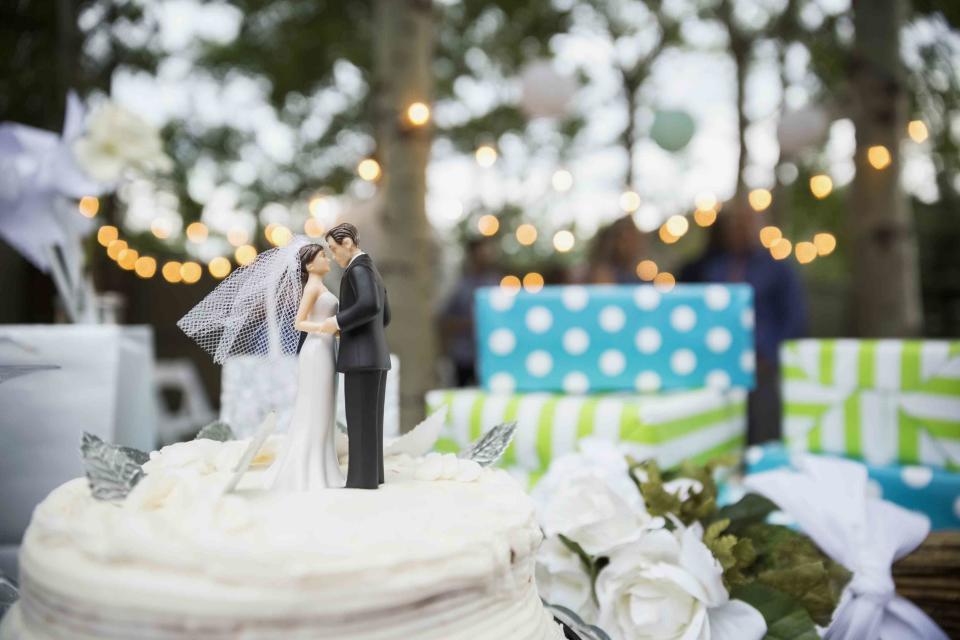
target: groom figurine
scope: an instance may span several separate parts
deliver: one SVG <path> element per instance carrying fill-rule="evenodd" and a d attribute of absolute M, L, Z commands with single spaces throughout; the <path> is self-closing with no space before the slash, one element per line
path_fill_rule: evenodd
<path fill-rule="evenodd" d="M 370 257 L 360 249 L 357 229 L 353 224 L 343 223 L 330 229 L 325 236 L 335 260 L 344 270 L 341 282 L 339 312 L 322 323 L 321 331 L 328 333 L 341 332 L 336 371 L 344 373 L 346 414 L 349 443 L 349 459 L 346 488 L 376 489 L 384 482 L 383 459 L 383 419 L 386 376 L 391 364 L 384 329 L 390 323 L 390 312 L 384 284 Z"/>

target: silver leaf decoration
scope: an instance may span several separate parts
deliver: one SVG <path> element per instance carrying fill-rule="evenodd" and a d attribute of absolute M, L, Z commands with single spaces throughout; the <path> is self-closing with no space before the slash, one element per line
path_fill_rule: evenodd
<path fill-rule="evenodd" d="M 19 590 L 15 582 L 0 572 L 0 619 L 2 619 L 7 611 L 16 603 L 19 598 Z"/>
<path fill-rule="evenodd" d="M 148 455 L 133 449 L 118 446 L 105 442 L 95 435 L 84 432 L 81 445 L 81 453 L 86 474 L 93 498 L 104 500 L 117 500 L 124 499 L 132 489 L 144 476 L 141 466 L 136 460 Z"/>
<path fill-rule="evenodd" d="M 549 603 L 541 599 L 546 610 L 553 616 L 555 620 L 563 625 L 565 632 L 571 632 L 580 640 L 610 640 L 610 638 L 604 631 L 597 627 L 587 624 L 573 611 L 565 607 Z"/>
<path fill-rule="evenodd" d="M 495 464 L 506 450 L 513 438 L 517 425 L 516 420 L 494 426 L 468 447 L 459 453 L 459 457 L 470 459 L 485 467 Z"/>
<path fill-rule="evenodd" d="M 208 439 L 221 442 L 224 442 L 237 439 L 232 429 L 227 423 L 217 420 L 201 428 L 195 439 Z"/>

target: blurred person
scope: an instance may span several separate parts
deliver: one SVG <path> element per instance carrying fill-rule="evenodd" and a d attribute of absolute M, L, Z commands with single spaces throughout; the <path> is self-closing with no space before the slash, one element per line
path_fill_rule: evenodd
<path fill-rule="evenodd" d="M 779 348 L 782 341 L 807 335 L 806 297 L 799 276 L 788 260 L 776 260 L 759 241 L 760 216 L 742 202 L 727 213 L 721 212 L 710 231 L 707 246 L 702 256 L 681 269 L 678 280 L 684 282 L 749 283 L 754 290 L 755 321 L 756 387 L 748 396 L 748 443 L 755 444 L 781 438 L 781 416 Z"/>
<path fill-rule="evenodd" d="M 595 283 L 618 284 L 637 284 L 640 280 L 635 270 L 643 255 L 646 245 L 646 239 L 636 226 L 631 216 L 625 215 L 599 230 L 593 240 L 589 254 L 588 281 Z"/>
<path fill-rule="evenodd" d="M 476 368 L 477 353 L 474 326 L 474 293 L 478 287 L 499 285 L 502 275 L 496 264 L 498 249 L 495 238 L 479 237 L 468 240 L 463 265 L 463 272 L 441 312 L 439 320 L 441 338 L 445 353 L 452 361 L 455 371 L 455 384 L 460 387 L 475 385 L 477 381 Z"/>

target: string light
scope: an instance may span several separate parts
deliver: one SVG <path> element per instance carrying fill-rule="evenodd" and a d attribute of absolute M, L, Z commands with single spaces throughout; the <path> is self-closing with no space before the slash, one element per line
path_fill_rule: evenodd
<path fill-rule="evenodd" d="M 270 234 L 269 241 L 274 245 L 278 247 L 286 246 L 292 239 L 293 235 L 289 228 L 282 225 L 275 225 Z"/>
<path fill-rule="evenodd" d="M 554 247 L 558 252 L 565 253 L 573 249 L 575 242 L 575 238 L 572 232 L 568 230 L 561 230 L 556 232 L 553 238 L 553 243 Z"/>
<path fill-rule="evenodd" d="M 188 284 L 192 284 L 198 281 L 202 275 L 202 267 L 196 262 L 189 261 L 182 264 L 180 270 L 180 275 L 184 283 Z"/>
<path fill-rule="evenodd" d="M 257 251 L 252 245 L 242 245 L 236 249 L 234 256 L 236 261 L 239 265 L 244 266 L 251 264 L 256 259 Z"/>
<path fill-rule="evenodd" d="M 703 210 L 711 209 L 716 210 L 718 202 L 716 196 L 710 192 L 702 192 L 695 197 L 695 208 Z"/>
<path fill-rule="evenodd" d="M 668 272 L 659 272 L 654 279 L 654 285 L 658 290 L 666 292 L 674 288 L 676 281 L 674 276 Z"/>
<path fill-rule="evenodd" d="M 782 238 L 782 233 L 780 229 L 775 226 L 766 226 L 760 230 L 759 235 L 761 243 L 764 247 L 769 248 L 775 243 Z"/>
<path fill-rule="evenodd" d="M 430 120 L 430 110 L 429 106 L 422 102 L 414 102 L 407 107 L 406 114 L 407 120 L 415 126 L 421 126 Z"/>
<path fill-rule="evenodd" d="M 127 242 L 122 240 L 117 239 L 111 242 L 107 247 L 107 254 L 111 259 L 116 260 L 121 252 L 127 248 Z"/>
<path fill-rule="evenodd" d="M 186 227 L 186 235 L 188 240 L 194 243 L 201 243 L 207 240 L 209 232 L 207 226 L 201 222 L 193 222 Z"/>
<path fill-rule="evenodd" d="M 911 120 L 907 126 L 908 134 L 913 141 L 917 143 L 923 143 L 928 137 L 928 128 L 922 120 Z"/>
<path fill-rule="evenodd" d="M 811 242 L 804 241 L 796 243 L 794 250 L 797 261 L 801 264 L 807 264 L 813 261 L 817 257 L 818 253 L 817 247 Z"/>
<path fill-rule="evenodd" d="M 658 267 L 654 261 L 647 259 L 639 262 L 636 268 L 637 275 L 641 280 L 648 281 L 653 281 L 658 272 Z"/>
<path fill-rule="evenodd" d="M 748 196 L 748 200 L 751 206 L 755 211 L 760 212 L 764 211 L 769 207 L 772 202 L 772 193 L 768 190 L 763 188 L 751 190 Z"/>
<path fill-rule="evenodd" d="M 117 257 L 116 261 L 121 268 L 129 271 L 134 270 L 139 254 L 136 250 L 128 248 L 121 251 Z"/>
<path fill-rule="evenodd" d="M 530 293 L 536 293 L 542 290 L 544 285 L 544 278 L 540 273 L 532 272 L 525 275 L 523 279 L 523 288 Z"/>
<path fill-rule="evenodd" d="M 832 179 L 828 176 L 824 174 L 819 174 L 811 177 L 809 181 L 810 190 L 816 199 L 822 199 L 828 197 L 832 191 L 833 187 Z"/>
<path fill-rule="evenodd" d="M 150 278 L 155 275 L 157 268 L 157 264 L 156 259 L 150 256 L 141 256 L 136 261 L 134 268 L 136 275 L 144 279 Z"/>
<path fill-rule="evenodd" d="M 622 210 L 627 213 L 632 213 L 638 210 L 641 203 L 639 194 L 631 189 L 620 194 L 619 203 Z"/>
<path fill-rule="evenodd" d="M 694 213 L 694 219 L 697 224 L 702 227 L 709 227 L 716 221 L 717 215 L 717 211 L 714 209 L 696 209 Z"/>
<path fill-rule="evenodd" d="M 476 160 L 481 167 L 490 167 L 496 162 L 498 154 L 496 150 L 491 145 L 482 145 L 476 149 L 475 156 Z"/>
<path fill-rule="evenodd" d="M 516 275 L 508 275 L 503 277 L 500 284 L 501 289 L 509 293 L 517 293 L 521 286 L 521 281 Z"/>
<path fill-rule="evenodd" d="M 659 229 L 659 236 L 662 241 L 667 244 L 671 244 L 676 243 L 680 238 L 671 234 L 666 224 L 662 224 Z"/>
<path fill-rule="evenodd" d="M 228 241 L 232 246 L 237 247 L 246 244 L 249 240 L 249 233 L 241 228 L 235 227 L 228 230 L 227 237 Z"/>
<path fill-rule="evenodd" d="M 227 258 L 221 256 L 212 259 L 208 264 L 208 270 L 213 277 L 217 279 L 221 279 L 225 277 L 230 273 L 232 266 L 230 262 Z"/>
<path fill-rule="evenodd" d="M 878 170 L 882 170 L 889 166 L 892 160 L 890 152 L 884 145 L 875 145 L 868 148 L 867 153 L 868 162 L 870 163 L 872 167 Z"/>
<path fill-rule="evenodd" d="M 792 244 L 787 238 L 781 238 L 774 242 L 770 248 L 771 255 L 778 260 L 783 260 L 792 254 Z"/>
<path fill-rule="evenodd" d="M 496 234 L 499 229 L 499 221 L 494 215 L 487 214 L 480 217 L 478 221 L 478 229 L 481 234 L 485 236 L 492 236 Z"/>
<path fill-rule="evenodd" d="M 689 223 L 685 216 L 679 215 L 673 215 L 666 221 L 665 225 L 669 234 L 678 238 L 679 238 L 686 234 L 689 228 Z"/>
<path fill-rule="evenodd" d="M 181 282 L 182 278 L 181 273 L 181 263 L 177 261 L 167 261 L 162 268 L 162 274 L 165 280 L 170 283 L 176 283 Z"/>
<path fill-rule="evenodd" d="M 573 176 L 568 170 L 560 169 L 553 173 L 551 181 L 553 187 L 556 191 L 563 192 L 567 191 L 572 187 L 573 181 Z"/>
<path fill-rule="evenodd" d="M 815 234 L 813 242 L 820 256 L 825 256 L 830 254 L 835 250 L 837 242 L 835 237 L 829 233 L 824 232 Z"/>
<path fill-rule="evenodd" d="M 379 163 L 374 159 L 368 158 L 363 160 L 358 164 L 357 171 L 359 176 L 366 181 L 371 182 L 377 179 L 381 174 L 381 168 Z"/>
<path fill-rule="evenodd" d="M 312 238 L 321 238 L 324 232 L 324 226 L 313 217 L 306 218 L 304 225 L 304 231 L 306 235 Z"/>
<path fill-rule="evenodd" d="M 519 226 L 516 231 L 516 236 L 517 240 L 521 245 L 528 246 L 533 244 L 537 238 L 537 230 L 532 224 L 526 223 Z"/>
<path fill-rule="evenodd" d="M 96 216 L 100 208 L 100 203 L 98 198 L 93 196 L 84 196 L 79 200 L 78 207 L 78 211 L 84 216 L 88 218 L 92 218 Z"/>
<path fill-rule="evenodd" d="M 315 217 L 320 217 L 325 213 L 328 207 L 327 197 L 319 194 L 314 196 L 309 200 L 308 207 L 311 215 Z"/>
<path fill-rule="evenodd" d="M 170 235 L 172 230 L 170 222 L 163 218 L 155 218 L 151 223 L 151 231 L 156 238 L 161 239 L 167 239 Z"/>
<path fill-rule="evenodd" d="M 104 247 L 108 247 L 110 243 L 118 239 L 119 233 L 117 227 L 110 225 L 105 225 L 98 228 L 97 239 L 98 243 Z"/>

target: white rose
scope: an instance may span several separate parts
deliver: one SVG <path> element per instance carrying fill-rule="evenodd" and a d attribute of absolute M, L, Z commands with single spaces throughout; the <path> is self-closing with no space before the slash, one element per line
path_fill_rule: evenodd
<path fill-rule="evenodd" d="M 619 548 L 610 555 L 610 562 L 598 575 L 597 590 L 600 607 L 599 625 L 616 640 L 728 640 L 760 640 L 766 634 L 766 624 L 760 613 L 744 602 L 731 599 L 722 582 L 722 568 L 701 540 L 703 530 L 697 525 L 670 532 L 664 530 L 650 531 L 636 542 Z"/>
<path fill-rule="evenodd" d="M 653 518 L 641 507 L 636 504 L 629 504 L 600 479 L 591 475 L 572 477 L 568 483 L 558 487 L 539 512 L 542 526 L 547 536 L 562 535 L 579 544 L 590 555 L 601 556 L 622 545 L 636 541 L 649 529 L 663 527 L 662 518 Z"/>
<path fill-rule="evenodd" d="M 567 548 L 558 537 L 554 536 L 546 539 L 538 551 L 536 566 L 536 581 L 539 594 L 549 603 L 565 607 L 575 612 L 587 623 L 595 623 L 598 611 L 592 596 L 590 576 L 586 573 L 582 562 L 578 556 Z"/>
<path fill-rule="evenodd" d="M 644 510 L 642 495 L 634 482 L 630 479 L 628 466 L 624 450 L 608 440 L 597 437 L 590 437 L 577 442 L 578 452 L 566 454 L 558 457 L 552 462 L 548 471 L 539 481 L 532 491 L 531 496 L 539 507 L 543 507 L 558 489 L 584 476 L 591 476 L 600 479 L 625 502 L 633 508 Z"/>

